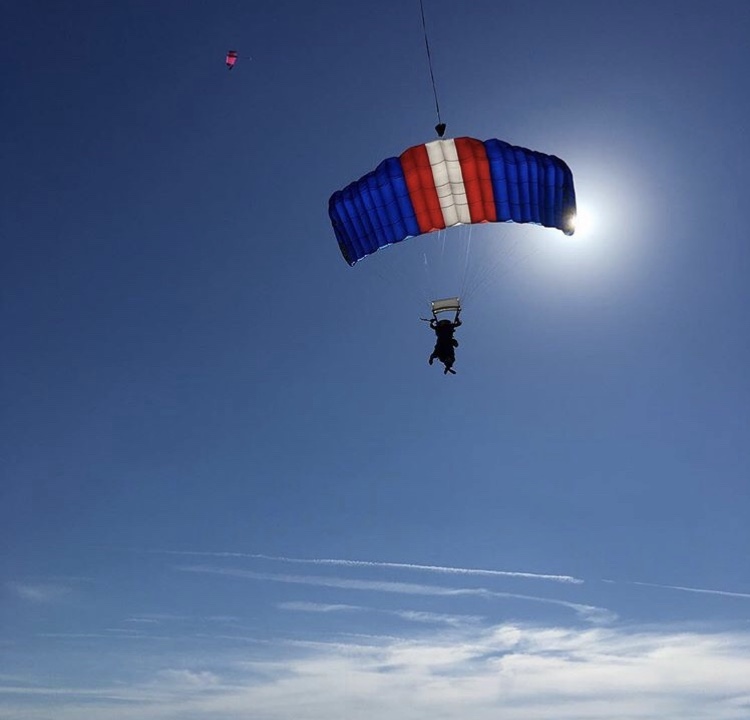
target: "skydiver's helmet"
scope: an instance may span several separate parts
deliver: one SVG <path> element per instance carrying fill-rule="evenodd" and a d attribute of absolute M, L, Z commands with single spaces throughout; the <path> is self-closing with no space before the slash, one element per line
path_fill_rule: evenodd
<path fill-rule="evenodd" d="M 450 320 L 444 319 L 438 320 L 437 327 L 448 327 L 453 325 L 453 324 Z"/>

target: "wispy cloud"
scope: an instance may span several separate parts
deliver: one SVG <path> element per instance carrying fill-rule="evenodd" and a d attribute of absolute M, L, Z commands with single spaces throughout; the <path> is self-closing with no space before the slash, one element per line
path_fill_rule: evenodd
<path fill-rule="evenodd" d="M 445 574 L 528 579 L 577 584 L 584 583 L 582 579 L 567 575 L 490 569 L 457 567 L 395 562 L 326 558 L 302 558 L 270 555 L 257 553 L 195 551 L 154 550 L 150 552 L 160 554 L 237 559 L 258 559 L 286 563 L 357 568 L 394 569 Z"/>
<path fill-rule="evenodd" d="M 481 616 L 461 614 L 438 613 L 432 612 L 408 610 L 396 610 L 389 613 L 402 619 L 419 623 L 440 625 L 441 624 L 457 627 L 469 624 L 476 624 L 484 620 Z"/>
<path fill-rule="evenodd" d="M 193 688 L 212 688 L 218 686 L 220 681 L 219 678 L 215 673 L 207 671 L 195 671 L 184 669 L 169 669 L 160 671 L 157 676 L 171 685 L 186 686 Z"/>
<path fill-rule="evenodd" d="M 413 595 L 456 597 L 461 596 L 472 596 L 490 599 L 515 599 L 560 606 L 574 610 L 579 616 L 588 621 L 598 623 L 611 621 L 616 616 L 604 608 L 557 599 L 514 593 L 495 591 L 484 588 L 457 588 L 401 582 L 365 580 L 327 576 L 305 576 L 265 573 L 241 569 L 201 565 L 179 566 L 175 569 L 185 572 L 198 573 L 247 579 L 343 589 Z"/>
<path fill-rule="evenodd" d="M 181 622 L 188 621 L 193 619 L 191 616 L 171 613 L 145 613 L 141 614 L 136 614 L 126 619 L 126 622 L 143 623 Z"/>
<path fill-rule="evenodd" d="M 387 610 L 364 606 L 345 604 L 326 604 L 301 601 L 303 602 L 284 602 L 277 604 L 280 609 L 294 611 L 320 613 L 349 612 L 374 613 L 395 616 L 407 621 L 437 625 L 441 624 L 455 626 L 477 623 L 483 620 L 481 616 L 462 614 L 454 614 L 409 610 Z"/>
<path fill-rule="evenodd" d="M 297 602 L 283 602 L 278 604 L 278 607 L 283 610 L 324 613 L 362 611 L 368 609 L 361 606 L 346 604 L 327 604 L 312 602 L 299 601 Z"/>
<path fill-rule="evenodd" d="M 745 599 L 750 599 L 750 593 L 735 592 L 731 591 L 713 589 L 709 589 L 653 583 L 632 581 L 628 581 L 626 584 L 664 589 L 680 591 L 692 593 L 713 595 Z"/>
<path fill-rule="evenodd" d="M 118 641 L 139 641 L 143 640 L 150 641 L 172 639 L 166 636 L 149 635 L 141 633 L 118 632 L 110 628 L 106 628 L 104 632 L 83 632 L 79 633 L 71 632 L 59 632 L 37 633 L 36 637 L 41 638 L 61 640 L 105 640 L 109 642 Z"/>
<path fill-rule="evenodd" d="M 59 602 L 69 597 L 73 591 L 70 586 L 58 583 L 41 583 L 7 582 L 6 587 L 18 597 L 35 604 L 47 604 Z"/>
<path fill-rule="evenodd" d="M 517 720 L 600 720 L 613 717 L 643 720 L 683 720 L 687 717 L 735 720 L 748 717 L 750 705 L 750 633 L 687 632 L 668 628 L 573 628 L 502 624 L 437 630 L 418 639 L 378 637 L 378 642 L 272 642 L 250 659 L 236 652 L 210 658 L 187 649 L 179 663 L 165 658 L 162 667 L 153 667 L 153 658 L 142 670 L 141 655 L 132 656 L 131 681 L 99 686 L 67 687 L 7 685 L 1 688 L 0 719 L 31 720 L 49 716 L 49 702 L 54 698 L 56 720 L 76 720 L 88 716 L 101 720 L 131 720 L 136 707 L 139 720 L 175 720 L 179 718 L 241 720 L 250 716 L 270 719 L 327 720 L 331 717 L 355 716 L 361 720 L 414 720 L 431 717 L 495 720 L 506 715 Z"/>
<path fill-rule="evenodd" d="M 225 615 L 205 616 L 196 616 L 162 613 L 145 613 L 131 616 L 122 621 L 126 623 L 141 624 L 191 623 L 213 623 L 220 624 L 235 623 L 239 621 L 238 617 Z"/>

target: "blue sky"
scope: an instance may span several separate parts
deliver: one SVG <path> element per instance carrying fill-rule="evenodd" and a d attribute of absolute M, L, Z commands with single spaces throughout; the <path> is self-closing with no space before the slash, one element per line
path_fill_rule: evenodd
<path fill-rule="evenodd" d="M 435 116 L 417 2 L 189 2 L 8 2 L 0 32 L 2 65 L 2 362 L 0 555 L 0 719 L 152 720 L 374 718 L 579 718 L 742 720 L 750 716 L 750 453 L 747 201 L 750 5 L 743 2 L 425 2 L 442 115 L 450 136 L 494 137 L 565 158 L 591 225 L 570 239 L 553 230 L 513 226 L 461 228 L 390 247 L 350 269 L 341 259 L 327 215 L 328 195 L 406 148 L 433 139 Z M 465 307 L 454 378 L 426 365 L 433 339 L 422 321 L 431 293 L 452 294 L 463 277 L 467 247 L 472 294 Z M 222 63 L 230 47 L 241 54 L 231 74 Z"/>

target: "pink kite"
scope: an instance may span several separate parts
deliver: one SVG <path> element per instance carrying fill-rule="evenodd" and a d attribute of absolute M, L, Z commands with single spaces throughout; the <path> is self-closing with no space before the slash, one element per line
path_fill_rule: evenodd
<path fill-rule="evenodd" d="M 234 66 L 238 58 L 238 54 L 236 50 L 228 50 L 226 57 L 226 64 L 228 69 L 231 70 Z"/>

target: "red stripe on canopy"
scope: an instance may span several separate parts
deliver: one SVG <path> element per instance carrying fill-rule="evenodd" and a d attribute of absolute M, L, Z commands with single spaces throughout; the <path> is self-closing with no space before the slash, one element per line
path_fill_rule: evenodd
<path fill-rule="evenodd" d="M 415 210 L 417 220 L 421 234 L 445 228 L 445 224 L 436 189 L 431 166 L 427 151 L 424 145 L 421 145 L 407 149 L 400 157 L 402 167 L 410 197 Z"/>
<path fill-rule="evenodd" d="M 462 137 L 454 140 L 460 164 L 472 223 L 497 221 L 497 217 L 489 164 L 484 143 L 472 138 Z"/>

